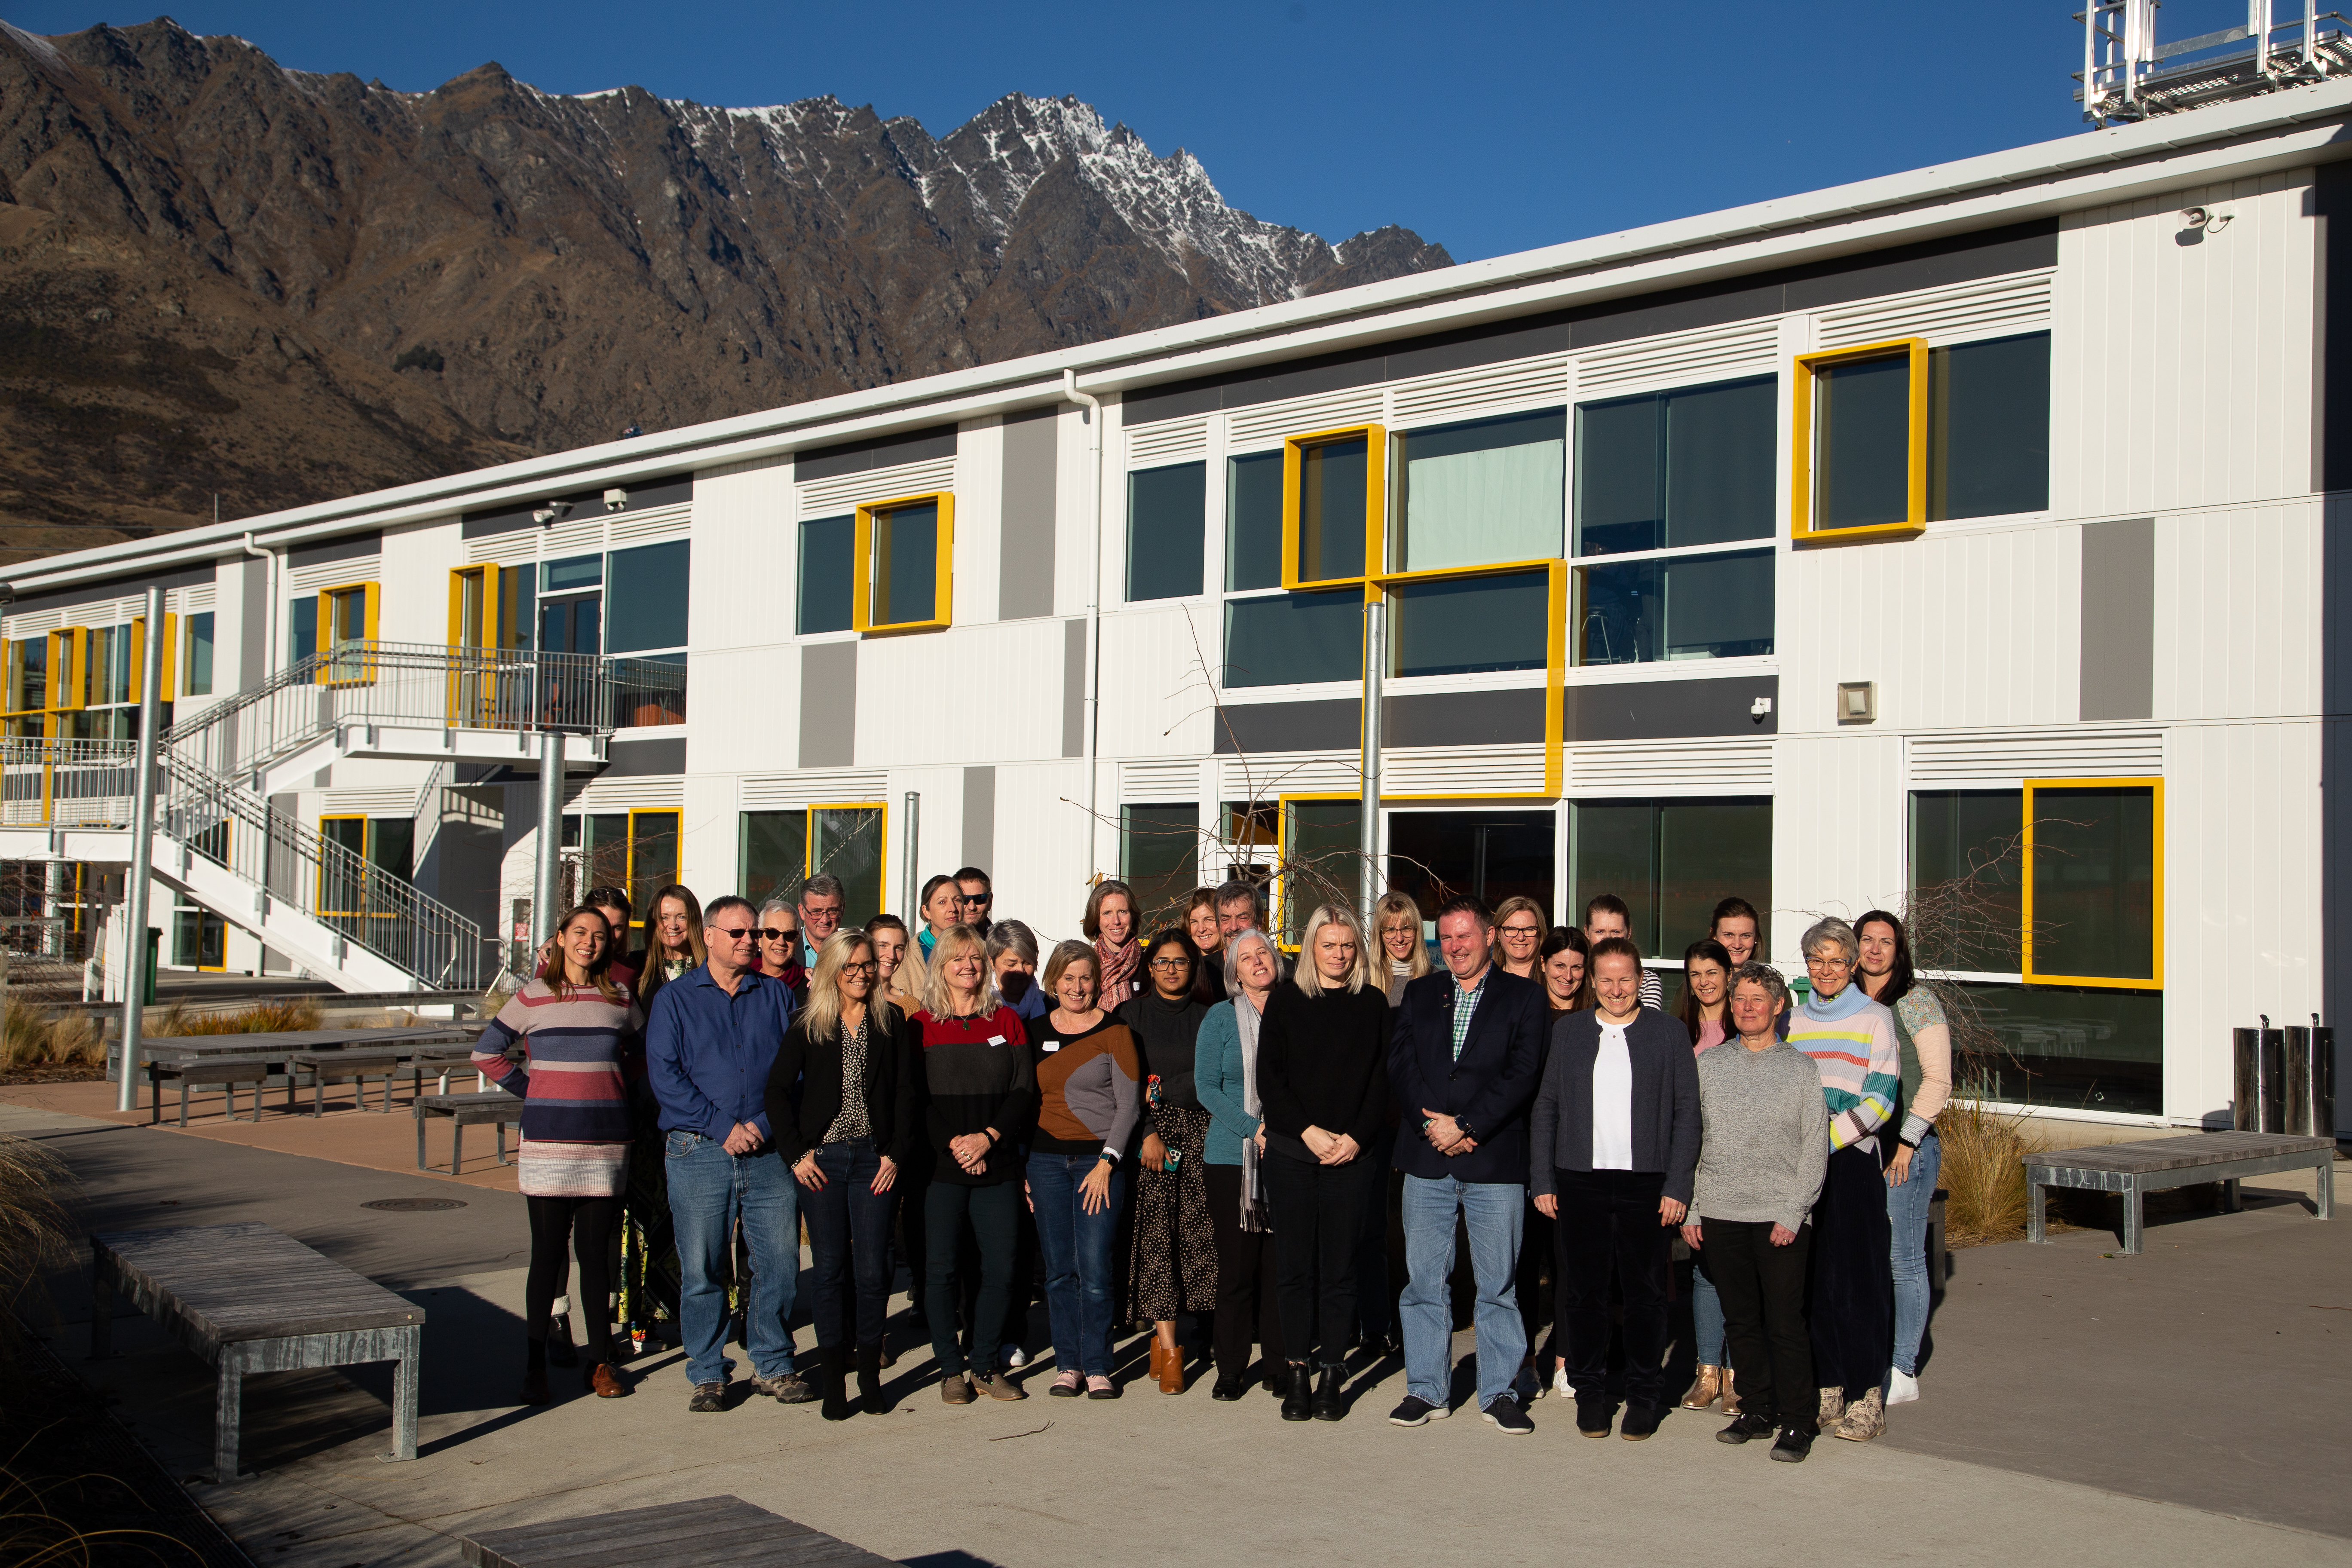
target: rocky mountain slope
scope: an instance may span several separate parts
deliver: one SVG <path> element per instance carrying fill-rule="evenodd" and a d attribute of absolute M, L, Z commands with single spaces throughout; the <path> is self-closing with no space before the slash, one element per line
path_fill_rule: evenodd
<path fill-rule="evenodd" d="M 1189 153 L 1162 157 L 1078 100 L 1008 96 L 945 137 L 825 98 L 746 110 L 657 99 L 634 87 L 572 97 L 545 94 L 488 64 L 425 94 L 284 68 L 242 39 L 195 37 L 167 19 L 44 39 L 0 24 L 0 561 L 208 519 L 215 494 L 229 517 L 614 437 L 626 425 L 660 429 L 1450 265 L 1444 249 L 1392 226 L 1333 243 L 1233 210 Z"/>

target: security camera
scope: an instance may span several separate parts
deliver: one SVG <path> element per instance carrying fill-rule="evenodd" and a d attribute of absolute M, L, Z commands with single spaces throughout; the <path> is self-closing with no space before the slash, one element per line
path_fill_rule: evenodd
<path fill-rule="evenodd" d="M 535 510 L 532 514 L 533 521 L 542 526 L 548 526 L 567 517 L 572 509 L 572 503 L 567 501 L 554 501 Z"/>
<path fill-rule="evenodd" d="M 604 490 L 603 499 L 606 511 L 616 512 L 626 508 L 628 498 L 627 490 L 620 488 L 610 488 Z"/>

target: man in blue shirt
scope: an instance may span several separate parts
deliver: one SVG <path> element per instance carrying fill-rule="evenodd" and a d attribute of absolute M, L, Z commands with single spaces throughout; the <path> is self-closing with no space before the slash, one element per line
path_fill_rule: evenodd
<path fill-rule="evenodd" d="M 682 1275 L 680 1318 L 694 1413 L 725 1409 L 726 1269 L 731 1232 L 740 1220 L 750 1258 L 744 1333 L 754 1393 L 790 1403 L 809 1403 L 818 1394 L 796 1372 L 787 1320 L 793 1305 L 799 1265 L 797 1190 L 772 1140 L 765 1107 L 766 1082 L 793 1013 L 790 990 L 758 969 L 755 912 L 747 900 L 730 896 L 716 900 L 705 912 L 708 962 L 660 988 L 646 1024 L 646 1067 L 665 1137 L 667 1182 Z"/>

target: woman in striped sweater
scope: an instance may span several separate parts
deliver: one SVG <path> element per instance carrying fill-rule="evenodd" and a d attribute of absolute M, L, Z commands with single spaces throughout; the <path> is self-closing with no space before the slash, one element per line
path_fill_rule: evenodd
<path fill-rule="evenodd" d="M 527 1405 L 548 1402 L 547 1353 L 552 1302 L 566 1290 L 566 1241 L 576 1251 L 588 1359 L 583 1384 L 603 1398 L 627 1392 L 614 1363 L 608 1309 L 611 1240 L 633 1134 L 623 1073 L 625 1058 L 642 1049 L 643 1016 L 634 1001 L 608 977 L 613 937 L 605 916 L 591 906 L 568 910 L 558 926 L 562 976 L 533 980 L 510 999 L 478 1040 L 473 1064 L 504 1089 L 523 1099 L 518 1170 L 530 1216 L 531 1250 L 526 1286 L 527 1359 L 522 1397 Z M 518 1039 L 525 1046 L 525 1062 L 510 1063 L 504 1053 Z"/>

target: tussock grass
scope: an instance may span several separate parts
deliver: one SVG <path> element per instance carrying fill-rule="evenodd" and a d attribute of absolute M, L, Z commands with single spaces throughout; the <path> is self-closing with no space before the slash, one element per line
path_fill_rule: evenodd
<path fill-rule="evenodd" d="M 10 1350 L 29 1311 L 47 1306 L 42 1281 L 43 1270 L 69 1266 L 75 1261 L 73 1243 L 77 1231 L 68 1205 L 79 1189 L 64 1163 L 35 1141 L 0 1134 L 0 1351 Z"/>
<path fill-rule="evenodd" d="M 0 1068 L 102 1062 L 105 1054 L 100 1026 L 88 1013 L 77 1011 L 53 1019 L 45 1008 L 12 999 L 0 1005 Z"/>
<path fill-rule="evenodd" d="M 320 1027 L 324 1014 L 314 999 L 299 997 L 257 1003 L 233 1012 L 201 1014 L 191 1012 L 184 1003 L 174 1004 L 162 1022 L 145 1026 L 143 1033 L 147 1038 L 309 1030 Z"/>
<path fill-rule="evenodd" d="M 1946 1221 L 1948 1244 L 1954 1247 L 1981 1246 L 2021 1238 L 2026 1230 L 2027 1197 L 2021 1157 L 2044 1146 L 2042 1139 L 2019 1116 L 1992 1110 L 1980 1101 L 1955 1098 L 1937 1119 L 1936 1129 L 1942 1148 L 1939 1184 L 1948 1193 Z"/>

